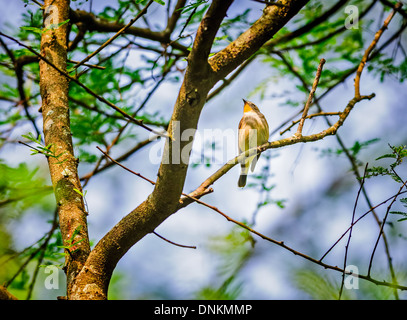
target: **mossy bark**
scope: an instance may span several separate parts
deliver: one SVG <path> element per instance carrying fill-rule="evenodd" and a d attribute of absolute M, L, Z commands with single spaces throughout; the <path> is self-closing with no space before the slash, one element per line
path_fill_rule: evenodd
<path fill-rule="evenodd" d="M 70 126 L 70 120 L 68 99 L 69 83 L 67 78 L 41 59 L 40 64 L 40 90 L 42 101 L 43 126 L 45 145 L 47 145 L 52 155 L 47 157 L 51 179 L 56 199 L 59 218 L 59 224 L 66 252 L 65 271 L 67 275 L 67 290 L 68 296 L 77 273 L 82 269 L 90 251 L 87 228 L 86 212 L 83 199 L 80 193 L 82 189 L 77 171 L 78 162 L 74 155 L 72 137 Z M 41 54 L 61 70 L 66 71 L 67 59 L 67 23 L 55 28 L 51 28 L 42 34 L 41 43 Z M 69 17 L 70 0 L 46 0 L 44 4 L 44 24 L 48 21 L 54 25 L 66 21 Z M 72 238 L 74 230 L 80 230 L 73 240 Z M 72 244 L 77 242 L 77 246 Z"/>

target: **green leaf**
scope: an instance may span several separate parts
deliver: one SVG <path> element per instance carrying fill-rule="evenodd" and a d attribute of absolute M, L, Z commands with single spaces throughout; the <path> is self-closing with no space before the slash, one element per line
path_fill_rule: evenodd
<path fill-rule="evenodd" d="M 198 292 L 197 297 L 198 299 L 207 300 L 237 300 L 242 291 L 243 284 L 240 280 L 239 282 L 234 275 L 233 275 L 228 278 L 217 288 L 209 287 L 205 287 Z"/>
<path fill-rule="evenodd" d="M 72 242 L 73 240 L 80 232 L 83 226 L 82 225 L 78 225 L 74 231 L 70 239 Z"/>
<path fill-rule="evenodd" d="M 57 29 L 61 26 L 69 22 L 71 20 L 69 19 L 66 20 L 60 23 L 56 24 L 51 24 L 46 28 L 30 27 L 24 27 L 26 26 L 21 27 L 21 29 L 34 32 L 39 34 L 43 34 L 45 32 L 49 30 L 53 30 Z"/>
<path fill-rule="evenodd" d="M 190 4 L 182 8 L 181 8 L 177 10 L 182 10 L 182 13 L 184 13 L 192 10 L 203 4 L 207 3 L 209 1 L 207 0 L 198 0 L 197 2 Z"/>
<path fill-rule="evenodd" d="M 61 256 L 66 256 L 66 253 L 65 253 L 58 252 L 54 253 L 54 255 Z"/>
<path fill-rule="evenodd" d="M 73 188 L 73 190 L 83 197 L 84 195 L 81 191 L 75 188 Z"/>
<path fill-rule="evenodd" d="M 324 276 L 317 272 L 310 270 L 298 270 L 293 277 L 293 280 L 297 287 L 297 288 L 301 290 L 307 294 L 312 298 L 318 300 L 337 300 L 339 296 L 339 285 L 333 279 Z M 345 290 L 341 298 L 342 299 L 346 300 L 351 298 L 351 291 Z"/>
<path fill-rule="evenodd" d="M 27 164 L 22 163 L 14 167 L 9 166 L 0 160 L 0 199 L 1 207 L 3 208 L 8 207 L 1 214 L 3 218 L 8 215 L 15 215 L 30 207 L 40 206 L 47 210 L 53 203 L 52 199 L 45 197 L 52 193 L 52 187 L 48 186 L 46 179 L 38 174 L 38 168 L 30 168 Z"/>
<path fill-rule="evenodd" d="M 281 199 L 283 200 L 276 200 L 275 203 L 279 208 L 283 209 L 285 208 L 285 204 L 284 204 L 286 201 L 286 199 Z"/>
<path fill-rule="evenodd" d="M 165 5 L 165 2 L 161 0 L 153 0 L 156 2 L 161 5 Z"/>
<path fill-rule="evenodd" d="M 40 134 L 38 138 L 36 138 L 32 132 L 30 132 L 26 135 L 20 135 L 23 137 L 33 142 L 35 142 L 39 144 L 41 144 L 41 136 Z"/>
<path fill-rule="evenodd" d="M 394 154 L 386 154 L 384 155 L 383 155 L 375 159 L 376 160 L 378 160 L 386 158 L 394 158 L 398 157 Z"/>
<path fill-rule="evenodd" d="M 40 34 L 44 33 L 43 32 L 43 30 L 41 28 L 33 27 L 22 27 L 20 28 L 28 31 L 30 31 Z"/>
<path fill-rule="evenodd" d="M 72 242 L 72 246 L 74 246 L 80 243 L 86 239 L 81 239 L 77 241 L 73 243 Z"/>
<path fill-rule="evenodd" d="M 69 22 L 71 20 L 69 19 L 66 20 L 57 24 L 52 24 L 46 28 L 45 29 L 44 28 L 42 32 L 48 31 L 49 30 L 53 30 L 57 29 L 61 26 Z"/>
<path fill-rule="evenodd" d="M 391 211 L 388 213 L 393 214 L 400 215 L 404 217 L 402 218 L 397 220 L 397 221 L 401 222 L 399 221 L 403 221 L 407 220 L 407 214 L 406 212 L 396 211 Z"/>

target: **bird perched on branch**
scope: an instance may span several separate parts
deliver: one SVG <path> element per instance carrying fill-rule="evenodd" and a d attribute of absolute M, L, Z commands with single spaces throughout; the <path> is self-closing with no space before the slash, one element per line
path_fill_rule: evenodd
<path fill-rule="evenodd" d="M 243 116 L 239 123 L 238 142 L 239 154 L 253 148 L 261 145 L 267 142 L 269 137 L 269 127 L 266 119 L 257 106 L 251 102 L 247 101 L 243 99 L 244 103 Z M 246 184 L 247 176 L 250 165 L 252 173 L 260 156 L 260 154 L 246 157 L 241 161 L 241 173 L 238 182 L 238 187 L 244 187 Z"/>

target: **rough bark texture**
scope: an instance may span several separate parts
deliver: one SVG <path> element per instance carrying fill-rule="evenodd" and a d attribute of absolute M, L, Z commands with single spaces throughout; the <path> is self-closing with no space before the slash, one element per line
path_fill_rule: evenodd
<path fill-rule="evenodd" d="M 296 15 L 299 11 L 310 0 L 285 0 L 280 2 L 280 6 L 271 5 L 266 7 L 263 12 L 263 14 L 253 25 L 225 48 L 215 55 L 210 60 L 210 65 L 214 72 L 216 72 L 218 79 L 222 79 L 247 59 L 258 50 L 278 32 L 292 17 Z"/>
<path fill-rule="evenodd" d="M 0 300 L 18 300 L 15 296 L 10 293 L 5 287 L 0 285 Z"/>
<path fill-rule="evenodd" d="M 178 134 L 187 129 L 196 129 L 201 111 L 205 103 L 208 92 L 215 84 L 252 55 L 297 13 L 308 1 L 304 0 L 282 1 L 285 7 L 270 6 L 265 9 L 262 16 L 248 31 L 243 34 L 232 44 L 217 54 L 208 62 L 208 58 L 214 37 L 233 0 L 214 0 L 203 19 L 197 32 L 193 47 L 188 58 L 188 67 L 174 109 L 168 131 L 172 139 L 167 139 L 156 185 L 152 193 L 143 203 L 117 223 L 97 244 L 90 254 L 83 268 L 77 277 L 71 295 L 71 299 L 106 299 L 109 281 L 112 273 L 118 261 L 134 244 L 146 235 L 151 232 L 169 216 L 177 210 L 188 167 L 189 153 L 184 149 L 192 147 L 193 134 L 188 141 L 181 140 Z M 180 153 L 184 153 L 184 159 Z"/>
<path fill-rule="evenodd" d="M 204 18 L 205 23 L 200 26 L 190 58 L 190 62 L 178 96 L 168 131 L 171 136 L 167 141 L 164 151 L 163 159 L 168 159 L 169 163 L 162 163 L 159 170 L 156 186 L 152 194 L 138 207 L 125 217 L 96 245 L 76 282 L 74 299 L 106 299 L 109 280 L 114 268 L 119 260 L 133 245 L 147 234 L 151 232 L 170 215 L 175 212 L 183 187 L 188 165 L 189 153 L 184 164 L 179 153 L 192 140 L 182 141 L 177 133 L 181 133 L 186 129 L 196 128 L 201 110 L 205 102 L 207 94 L 214 84 L 210 76 L 210 70 L 207 58 L 217 30 L 226 13 L 232 1 L 214 1 Z M 89 281 L 93 282 L 94 286 L 88 286 Z M 200 57 L 194 57 L 195 51 Z"/>
<path fill-rule="evenodd" d="M 82 189 L 77 172 L 78 162 L 74 155 L 69 113 L 68 96 L 69 84 L 67 78 L 45 62 L 40 60 L 40 86 L 42 102 L 43 126 L 45 144 L 52 155 L 47 157 L 52 182 L 57 203 L 60 229 L 64 243 L 66 255 L 65 271 L 67 275 L 68 297 L 75 277 L 83 265 L 90 251 L 87 229 L 87 222 L 83 199 L 80 193 Z M 67 50 L 67 23 L 43 33 L 41 40 L 41 54 L 61 70 L 66 70 Z M 69 16 L 69 0 L 46 0 L 44 4 L 44 21 L 49 21 L 49 14 L 59 21 L 50 21 L 53 25 L 67 20 Z M 73 240 L 74 232 L 78 233 Z M 54 7 L 49 8 L 50 4 Z"/>

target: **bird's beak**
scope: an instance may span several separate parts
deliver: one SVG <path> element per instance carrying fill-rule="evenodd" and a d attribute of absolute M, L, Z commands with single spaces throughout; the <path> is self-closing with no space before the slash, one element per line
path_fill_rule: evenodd
<path fill-rule="evenodd" d="M 242 99 L 244 103 L 246 103 L 248 102 L 244 99 Z"/>

